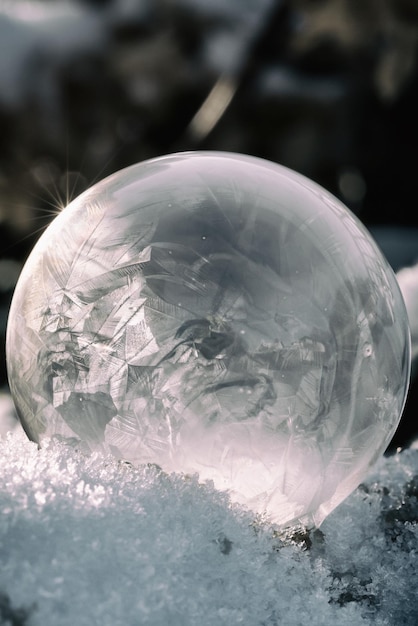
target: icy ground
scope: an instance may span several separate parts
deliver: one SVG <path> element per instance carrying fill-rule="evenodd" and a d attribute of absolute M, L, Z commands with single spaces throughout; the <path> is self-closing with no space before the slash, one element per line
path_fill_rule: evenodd
<path fill-rule="evenodd" d="M 284 543 L 268 525 L 255 524 L 250 513 L 229 505 L 227 497 L 207 485 L 199 485 L 195 477 L 168 476 L 152 467 L 136 469 L 108 458 L 83 456 L 57 442 L 40 451 L 17 428 L 0 439 L 0 623 L 13 626 L 116 625 L 189 626 L 274 626 L 319 626 L 405 625 L 415 626 L 418 622 L 417 592 L 418 586 L 418 503 L 418 450 L 413 447 L 394 456 L 383 458 L 365 483 L 325 521 L 320 530 Z M 10 397 L 0 396 L 3 430 L 10 428 Z"/>

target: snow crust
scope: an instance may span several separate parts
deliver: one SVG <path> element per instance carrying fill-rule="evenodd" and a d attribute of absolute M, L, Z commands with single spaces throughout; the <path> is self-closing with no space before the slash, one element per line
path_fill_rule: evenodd
<path fill-rule="evenodd" d="M 96 455 L 88 457 L 56 440 L 41 449 L 27 440 L 19 427 L 0 438 L 0 623 L 38 626 L 144 624 L 156 626 L 289 625 L 413 625 L 417 624 L 416 590 L 418 586 L 417 547 L 418 450 L 411 449 L 381 460 L 366 482 L 329 516 L 319 530 L 284 538 L 243 509 L 231 505 L 226 495 L 216 491 L 211 484 L 200 485 L 195 476 L 167 475 L 152 465 L 140 468 Z"/>

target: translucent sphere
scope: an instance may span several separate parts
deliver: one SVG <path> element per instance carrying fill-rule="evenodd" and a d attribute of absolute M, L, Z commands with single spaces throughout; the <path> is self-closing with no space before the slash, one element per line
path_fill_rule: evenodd
<path fill-rule="evenodd" d="M 231 498 L 280 525 L 316 525 L 358 485 L 378 455 L 386 448 L 399 422 L 409 381 L 409 334 L 406 313 L 396 278 L 365 228 L 339 201 L 313 182 L 286 168 L 256 158 L 228 153 L 200 152 L 175 154 L 134 165 L 103 180 L 69 204 L 44 232 L 25 265 L 13 298 L 7 333 L 7 355 L 10 386 L 24 430 L 36 443 L 56 435 L 88 449 L 104 451 L 137 464 L 156 463 L 168 472 L 198 473 L 201 480 L 212 479 L 216 488 L 229 491 Z"/>

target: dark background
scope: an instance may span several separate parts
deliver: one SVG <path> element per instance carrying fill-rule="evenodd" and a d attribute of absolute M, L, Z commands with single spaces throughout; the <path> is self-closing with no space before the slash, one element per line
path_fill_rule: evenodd
<path fill-rule="evenodd" d="M 62 206 L 96 181 L 121 168 L 144 159 L 179 150 L 198 149 L 230 150 L 263 157 L 297 170 L 323 185 L 347 204 L 372 231 L 395 271 L 418 260 L 417 164 L 418 128 L 418 3 L 414 0 L 157 0 L 115 0 L 65 3 L 49 1 L 28 3 L 18 1 L 0 4 L 0 389 L 7 387 L 3 339 L 11 296 L 22 265 L 41 232 Z M 417 432 L 416 407 L 418 399 L 417 383 L 413 381 L 403 420 L 389 450 L 406 445 Z"/>

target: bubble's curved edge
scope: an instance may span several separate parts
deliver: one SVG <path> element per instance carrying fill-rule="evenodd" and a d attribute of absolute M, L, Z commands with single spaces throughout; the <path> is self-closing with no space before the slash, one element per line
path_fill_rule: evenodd
<path fill-rule="evenodd" d="M 167 164 L 190 159 L 222 159 L 235 162 L 239 161 L 252 165 L 258 165 L 284 177 L 295 186 L 301 185 L 309 193 L 313 195 L 319 195 L 322 199 L 326 199 L 346 211 L 353 219 L 356 225 L 367 237 L 373 243 L 376 254 L 384 261 L 385 269 L 391 276 L 391 288 L 396 290 L 403 307 L 403 317 L 407 322 L 404 329 L 405 349 L 404 358 L 407 368 L 406 376 L 408 383 L 405 388 L 400 416 L 389 438 L 389 443 L 399 424 L 407 400 L 411 370 L 411 336 L 409 327 L 407 310 L 403 295 L 395 274 L 372 234 L 356 215 L 338 198 L 318 183 L 299 172 L 279 163 L 257 156 L 245 153 L 213 150 L 186 150 L 184 151 L 177 151 L 149 158 L 113 172 L 84 191 L 65 206 L 62 210 L 52 221 L 36 243 L 28 259 L 42 246 L 43 240 L 50 236 L 51 228 L 59 228 L 61 222 L 72 208 L 79 206 L 86 201 L 102 194 L 107 188 L 130 172 L 136 172 L 154 164 L 167 163 Z M 13 316 L 15 297 L 13 296 L 10 307 L 6 330 L 6 364 L 9 360 L 8 355 L 10 320 Z M 25 273 L 29 263 L 25 262 L 17 286 Z M 12 389 L 13 384 L 8 374 L 9 385 Z"/>
<path fill-rule="evenodd" d="M 62 214 L 67 211 L 73 206 L 82 204 L 85 200 L 101 193 L 110 184 L 128 172 L 135 172 L 154 163 L 167 163 L 190 158 L 198 158 L 221 159 L 246 162 L 250 165 L 255 164 L 287 177 L 296 185 L 300 184 L 309 192 L 315 195 L 315 190 L 323 197 L 325 196 L 352 215 L 358 227 L 365 232 L 375 245 L 376 254 L 385 261 L 386 270 L 392 277 L 391 288 L 398 290 L 399 301 L 403 302 L 405 324 L 400 320 L 397 321 L 403 325 L 405 349 L 403 358 L 404 365 L 407 369 L 406 375 L 408 382 L 405 386 L 402 407 L 397 421 L 388 437 L 385 446 L 391 440 L 399 424 L 407 399 L 411 367 L 411 340 L 408 321 L 408 317 L 405 302 L 395 274 L 371 234 L 357 216 L 346 207 L 343 202 L 314 181 L 296 171 L 277 163 L 272 162 L 262 158 L 246 154 L 207 150 L 209 151 L 193 151 L 175 152 L 143 161 L 114 172 L 85 191 L 69 203 L 53 221 L 58 223 Z M 321 520 L 315 519 L 313 526 L 319 526 L 332 509 L 339 505 L 335 504 L 324 516 Z M 312 525 L 304 520 L 304 525 Z M 6 356 L 7 352 L 7 330 L 6 339 Z M 12 388 L 12 382 L 9 377 L 9 384 Z M 377 456 L 381 455 L 381 449 Z"/>

